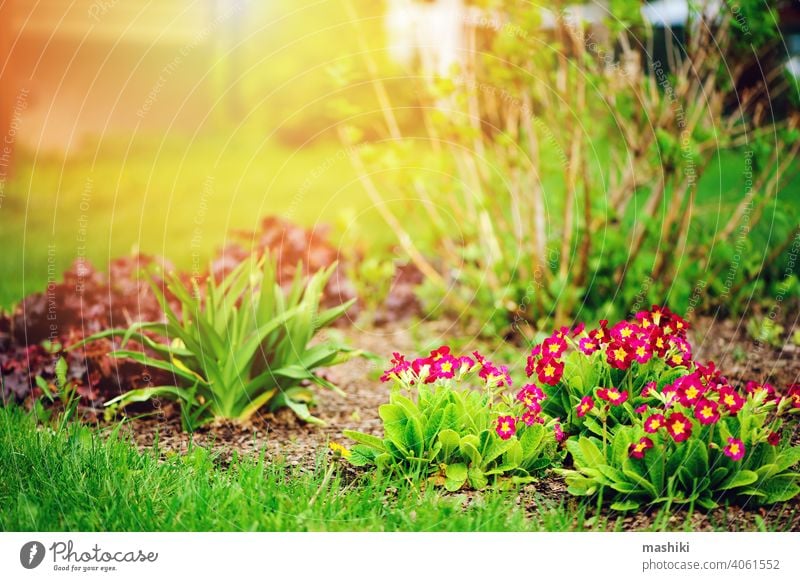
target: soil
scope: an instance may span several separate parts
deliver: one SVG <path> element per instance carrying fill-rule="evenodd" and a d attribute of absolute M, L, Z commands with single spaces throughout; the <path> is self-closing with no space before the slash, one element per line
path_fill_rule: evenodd
<path fill-rule="evenodd" d="M 226 465 L 233 453 L 246 454 L 263 451 L 271 459 L 312 471 L 320 455 L 329 454 L 328 442 L 348 443 L 341 430 L 353 429 L 381 436 L 381 425 L 377 410 L 388 398 L 389 386 L 379 381 L 382 363 L 390 358 L 392 351 L 415 352 L 415 343 L 409 328 L 397 325 L 370 330 L 349 328 L 342 331 L 351 345 L 371 351 L 380 357 L 378 364 L 358 359 L 327 370 L 326 377 L 342 388 L 347 397 L 324 391 L 319 392 L 315 415 L 325 422 L 326 426 L 314 426 L 301 422 L 288 410 L 260 414 L 247 424 L 219 423 L 201 429 L 191 435 L 182 431 L 176 410 L 168 405 L 146 417 L 132 419 L 126 425 L 129 434 L 141 449 L 150 448 L 157 439 L 162 452 L 184 452 L 192 445 L 200 445 L 213 451 L 221 464 Z M 789 343 L 780 349 L 755 343 L 735 321 L 703 318 L 695 322 L 693 336 L 697 360 L 713 359 L 731 381 L 748 380 L 769 381 L 780 389 L 789 384 L 800 382 L 800 348 Z M 710 530 L 754 530 L 762 518 L 768 530 L 785 530 L 800 531 L 800 498 L 791 502 L 765 508 L 725 507 L 706 512 L 674 511 L 666 524 L 669 529 Z M 516 501 L 533 514 L 539 507 L 563 504 L 576 505 L 577 500 L 569 495 L 562 480 L 555 475 L 549 475 L 524 488 Z M 659 517 L 656 513 L 642 512 L 628 515 L 603 511 L 587 520 L 587 529 L 643 530 L 652 527 Z M 424 323 L 431 326 L 427 336 L 442 334 L 441 324 Z M 471 502 L 478 493 L 466 494 L 466 502 Z M 348 466 L 347 470 L 354 478 L 359 473 Z M 787 329 L 788 337 L 794 329 Z"/>
<path fill-rule="evenodd" d="M 785 328 L 783 345 L 779 347 L 772 346 L 751 338 L 746 330 L 746 319 L 715 319 L 706 316 L 694 322 L 692 344 L 696 350 L 695 359 L 703 361 L 712 359 L 720 370 L 734 383 L 750 380 L 771 383 L 779 390 L 794 383 L 800 383 L 800 346 L 793 343 L 790 339 L 795 331 L 800 329 L 799 315 L 795 314 L 793 318 L 787 316 L 783 324 Z"/>

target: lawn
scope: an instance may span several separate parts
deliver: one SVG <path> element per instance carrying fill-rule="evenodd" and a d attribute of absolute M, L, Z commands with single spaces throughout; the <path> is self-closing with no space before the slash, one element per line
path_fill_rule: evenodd
<path fill-rule="evenodd" d="M 197 444 L 181 455 L 154 447 L 140 451 L 122 435 L 122 425 L 94 429 L 73 423 L 60 433 L 36 425 L 32 417 L 15 408 L 1 408 L 0 413 L 0 471 L 5 475 L 0 494 L 0 530 L 9 531 L 416 531 L 621 531 L 633 526 L 632 518 L 596 511 L 594 505 L 554 499 L 538 492 L 536 486 L 507 490 L 491 490 L 478 494 L 442 494 L 431 487 L 424 489 L 354 472 L 324 453 L 319 454 L 313 468 L 294 467 L 266 461 L 263 454 L 255 453 L 222 461 L 219 454 Z M 683 511 L 657 511 L 637 520 L 637 530 L 791 530 L 798 522 L 797 506 L 765 513 L 766 519 L 756 512 L 745 516 L 731 508 L 707 516 Z"/>
<path fill-rule="evenodd" d="M 368 209 L 368 199 L 341 147 L 331 141 L 295 150 L 251 135 L 238 141 L 214 135 L 201 136 L 187 145 L 185 140 L 142 139 L 132 144 L 120 143 L 105 144 L 94 157 L 89 152 L 64 160 L 20 154 L 14 179 L 8 183 L 0 215 L 0 272 L 0 308 L 7 307 L 31 292 L 42 290 L 48 282 L 48 269 L 58 278 L 77 256 L 85 257 L 101 270 L 112 259 L 137 251 L 166 257 L 181 269 L 204 269 L 213 252 L 225 243 L 226 234 L 235 229 L 255 229 L 263 216 L 278 214 L 290 220 L 311 226 L 349 220 L 344 208 Z M 360 219 L 372 239 L 388 241 L 387 233 L 369 212 Z"/>

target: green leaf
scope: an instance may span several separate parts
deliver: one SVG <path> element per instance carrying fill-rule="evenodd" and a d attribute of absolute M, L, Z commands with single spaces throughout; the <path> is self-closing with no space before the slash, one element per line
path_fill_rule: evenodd
<path fill-rule="evenodd" d="M 775 462 L 778 467 L 778 472 L 782 472 L 800 462 L 800 446 L 794 446 L 783 451 L 779 454 Z"/>
<path fill-rule="evenodd" d="M 449 491 L 454 492 L 460 489 L 466 481 L 468 476 L 468 470 L 466 465 L 462 463 L 457 463 L 448 465 L 445 472 L 446 479 L 445 480 L 445 488 Z"/>
<path fill-rule="evenodd" d="M 540 447 L 543 442 L 546 428 L 540 424 L 535 424 L 532 426 L 526 427 L 519 438 L 522 449 L 522 454 L 523 458 L 520 463 L 525 462 L 539 455 Z"/>
<path fill-rule="evenodd" d="M 488 484 L 488 479 L 482 470 L 478 467 L 472 466 L 468 471 L 468 476 L 470 483 L 473 488 L 477 490 L 481 490 L 485 488 Z"/>
<path fill-rule="evenodd" d="M 132 403 L 144 402 L 156 397 L 165 397 L 178 399 L 186 403 L 191 402 L 192 398 L 191 394 L 187 389 L 170 386 L 158 386 L 131 390 L 105 403 L 105 407 L 114 406 L 124 407 Z"/>
<path fill-rule="evenodd" d="M 711 478 L 711 482 L 713 487 L 717 488 L 719 484 L 726 478 L 730 471 L 727 467 L 721 467 L 716 467 L 712 473 Z"/>
<path fill-rule="evenodd" d="M 623 512 L 638 510 L 640 507 L 640 503 L 632 500 L 625 500 L 612 503 L 610 506 L 611 509 Z"/>
<path fill-rule="evenodd" d="M 458 430 L 459 426 L 457 407 L 452 401 L 445 406 L 443 418 L 441 427 L 442 431 L 449 430 L 454 432 Z"/>
<path fill-rule="evenodd" d="M 350 450 L 350 454 L 346 457 L 347 461 L 354 466 L 361 467 L 375 463 L 377 455 L 375 451 L 372 447 L 361 445 L 356 445 Z"/>
<path fill-rule="evenodd" d="M 785 502 L 792 499 L 800 494 L 800 487 L 797 483 L 797 480 L 800 475 L 794 474 L 789 475 L 784 475 L 775 477 L 769 480 L 761 489 L 766 495 L 765 503 L 770 504 L 780 502 Z"/>
<path fill-rule="evenodd" d="M 595 466 L 605 464 L 605 459 L 600 449 L 593 441 L 588 438 L 581 437 L 579 441 L 579 447 L 587 466 Z"/>
<path fill-rule="evenodd" d="M 779 473 L 779 468 L 777 464 L 765 464 L 760 467 L 755 471 L 758 476 L 758 481 L 764 481 Z"/>
<path fill-rule="evenodd" d="M 632 470 L 628 469 L 623 469 L 623 474 L 630 480 L 637 484 L 654 498 L 658 496 L 658 492 L 651 482 L 641 476 Z"/>
<path fill-rule="evenodd" d="M 310 412 L 307 405 L 304 403 L 298 402 L 288 397 L 281 397 L 283 394 L 278 397 L 274 401 L 284 405 L 293 411 L 301 420 L 318 425 L 326 425 L 324 421 L 313 416 Z"/>
<path fill-rule="evenodd" d="M 445 461 L 457 450 L 459 449 L 460 439 L 457 433 L 451 429 L 445 429 L 439 432 L 438 439 L 442 446 L 442 453 Z"/>
<path fill-rule="evenodd" d="M 437 435 L 441 427 L 444 415 L 444 409 L 437 409 L 430 415 L 425 423 L 424 432 L 425 447 L 430 447 Z"/>
<path fill-rule="evenodd" d="M 392 404 L 384 404 L 379 407 L 379 415 L 386 424 L 394 424 L 406 422 L 407 416 L 402 407 Z"/>
<path fill-rule="evenodd" d="M 57 380 L 59 387 L 63 388 L 67 382 L 67 375 L 68 369 L 66 360 L 62 357 L 59 357 L 56 363 L 55 368 L 55 372 Z"/>
<path fill-rule="evenodd" d="M 722 490 L 730 490 L 736 488 L 743 487 L 758 481 L 758 476 L 756 472 L 748 470 L 741 470 L 730 477 L 717 489 Z"/>
<path fill-rule="evenodd" d="M 461 454 L 468 458 L 473 465 L 477 466 L 481 466 L 481 456 L 478 449 L 480 442 L 478 437 L 470 434 L 462 437 L 459 444 L 459 447 Z"/>
<path fill-rule="evenodd" d="M 259 409 L 267 404 L 274 397 L 277 392 L 277 389 L 272 389 L 263 392 L 251 401 L 248 405 L 241 409 L 237 417 L 238 420 L 243 421 L 248 421 Z"/>
<path fill-rule="evenodd" d="M 693 440 L 688 441 L 688 446 L 682 466 L 685 471 L 694 478 L 699 478 L 708 474 L 708 453 L 705 444 L 698 440 Z"/>
<path fill-rule="evenodd" d="M 707 510 L 711 510 L 716 508 L 719 506 L 717 502 L 710 498 L 706 496 L 702 496 L 697 500 L 697 504 L 703 508 Z"/>
<path fill-rule="evenodd" d="M 363 445 L 381 452 L 387 451 L 382 439 L 373 435 L 363 433 L 351 430 L 343 430 L 343 435 Z"/>
<path fill-rule="evenodd" d="M 418 457 L 422 456 L 424 448 L 424 438 L 422 428 L 419 421 L 416 417 L 411 417 L 406 424 L 405 435 L 405 440 L 407 448 L 414 456 Z"/>
<path fill-rule="evenodd" d="M 503 461 L 504 465 L 516 467 L 521 465 L 523 461 L 523 448 L 520 442 L 515 439 L 511 439 L 505 442 L 506 446 L 503 455 Z"/>

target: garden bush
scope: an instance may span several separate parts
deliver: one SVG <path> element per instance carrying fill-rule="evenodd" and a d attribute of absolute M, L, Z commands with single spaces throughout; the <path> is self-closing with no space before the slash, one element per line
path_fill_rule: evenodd
<path fill-rule="evenodd" d="M 524 386 L 516 399 L 510 399 L 506 393 L 512 382 L 506 367 L 497 367 L 477 352 L 469 356 L 455 356 L 448 346 L 441 346 L 426 357 L 409 360 L 396 352 L 391 366 L 381 380 L 393 382 L 389 402 L 379 408 L 385 434 L 381 437 L 345 430 L 346 436 L 358 443 L 342 453 L 355 466 L 375 465 L 379 470 L 417 482 L 422 478 L 453 491 L 466 486 L 477 489 L 502 482 L 527 482 L 552 463 L 556 455 L 556 440 L 562 435 L 557 422 L 546 422 L 540 411 L 541 392 L 533 386 Z"/>
<path fill-rule="evenodd" d="M 795 295 L 799 285 L 789 250 L 798 235 L 798 205 L 783 191 L 797 171 L 799 111 L 790 107 L 782 118 L 767 114 L 764 98 L 792 90 L 774 62 L 758 61 L 766 69 L 755 87 L 739 83 L 755 53 L 762 56 L 781 41 L 776 19 L 758 2 L 740 2 L 743 13 L 770 14 L 752 20 L 746 37 L 730 6 L 713 17 L 690 10 L 687 36 L 662 63 L 644 49 L 653 46 L 652 29 L 640 20 L 640 1 L 617 1 L 613 11 L 600 34 L 559 2 L 544 7 L 500 0 L 483 3 L 492 26 L 468 26 L 465 60 L 451 76 L 421 83 L 419 109 L 425 117 L 422 131 L 401 133 L 385 108 L 389 138 L 379 146 L 358 147 L 356 162 L 366 189 L 407 252 L 427 278 L 419 293 L 429 313 L 450 315 L 486 335 L 534 334 L 534 330 L 576 318 L 620 318 L 646 304 L 665 302 L 675 309 L 741 311 L 756 296 Z M 388 193 L 416 208 L 411 221 L 383 203 Z M 410 182 L 405 171 L 394 170 L 413 166 L 416 178 Z M 553 29 L 542 26 L 549 15 Z"/>
<path fill-rule="evenodd" d="M 126 329 L 110 329 L 86 338 L 79 346 L 99 339 L 120 338 L 123 348 L 131 341 L 147 351 L 122 348 L 111 353 L 115 357 L 129 359 L 169 372 L 171 380 L 169 384 L 131 390 L 106 404 L 115 407 L 159 397 L 175 399 L 180 403 L 182 420 L 186 428 L 191 429 L 216 419 L 246 420 L 263 407 L 270 409 L 288 407 L 305 421 L 322 423 L 310 414 L 308 407 L 314 399 L 309 383 L 340 392 L 336 386 L 314 373 L 315 369 L 340 363 L 361 353 L 327 340 L 310 346 L 312 338 L 344 313 L 353 301 L 322 311 L 319 307 L 323 290 L 336 265 L 314 274 L 307 281 L 299 264 L 288 294 L 279 284 L 273 260 L 269 257 L 258 261 L 254 258 L 242 262 L 219 281 L 209 274 L 202 288 L 194 279 L 190 290 L 178 274 L 154 275 L 151 287 L 163 310 L 167 322 L 148 322 L 132 324 Z M 166 282 L 166 288 L 180 303 L 179 311 L 169 304 L 166 293 L 154 283 L 162 276 Z"/>

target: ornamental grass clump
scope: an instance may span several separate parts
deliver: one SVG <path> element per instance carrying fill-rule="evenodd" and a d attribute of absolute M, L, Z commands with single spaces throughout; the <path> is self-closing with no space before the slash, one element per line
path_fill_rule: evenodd
<path fill-rule="evenodd" d="M 413 481 L 423 480 L 455 491 L 467 486 L 476 489 L 508 482 L 527 482 L 551 463 L 557 452 L 556 438 L 562 433 L 557 423 L 546 421 L 541 413 L 542 391 L 532 385 L 523 387 L 515 398 L 505 393 L 513 384 L 507 368 L 496 366 L 476 351 L 470 356 L 455 356 L 446 345 L 431 352 L 428 357 L 409 360 L 397 352 L 381 380 L 393 383 L 388 403 L 378 408 L 384 431 L 384 437 L 349 431 L 343 433 L 358 444 L 342 453 L 355 466 L 372 465 L 385 472 Z"/>
<path fill-rule="evenodd" d="M 584 328 L 559 330 L 533 349 L 528 361 L 528 375 L 536 375 L 544 387 L 543 412 L 565 418 L 564 426 L 570 436 L 565 445 L 574 466 L 558 471 L 565 476 L 569 492 L 581 496 L 600 496 L 618 510 L 633 510 L 645 505 L 666 503 L 688 504 L 710 509 L 725 501 L 767 504 L 789 500 L 800 493 L 800 474 L 793 468 L 800 460 L 800 447 L 791 445 L 789 433 L 782 429 L 785 421 L 800 412 L 800 385 L 789 386 L 782 394 L 769 384 L 748 383 L 742 388 L 734 387 L 711 362 L 704 364 L 695 362 L 686 336 L 687 322 L 663 307 L 637 313 L 635 322 L 621 322 L 611 327 L 603 320 L 598 328 L 587 332 Z"/>
<path fill-rule="evenodd" d="M 262 408 L 273 410 L 286 406 L 306 422 L 322 423 L 311 415 L 308 407 L 313 401 L 312 384 L 341 393 L 340 389 L 315 373 L 316 369 L 341 363 L 361 353 L 327 340 L 310 346 L 316 334 L 345 313 L 353 301 L 320 312 L 321 295 L 336 265 L 320 271 L 306 279 L 299 265 L 291 289 L 285 292 L 277 281 L 275 267 L 271 258 L 246 260 L 218 281 L 209 275 L 202 286 L 193 280 L 191 290 L 177 274 L 154 276 L 149 282 L 167 321 L 136 323 L 125 329 L 113 329 L 95 334 L 80 344 L 106 338 L 121 338 L 121 348 L 110 354 L 115 357 L 135 360 L 151 368 L 167 371 L 173 379 L 169 384 L 131 390 L 105 404 L 116 408 L 160 397 L 175 399 L 180 403 L 184 427 L 191 429 L 217 419 L 245 421 Z M 179 302 L 179 310 L 173 308 L 156 281 L 163 279 L 167 290 Z M 124 348 L 131 342 L 139 345 L 139 349 Z"/>

